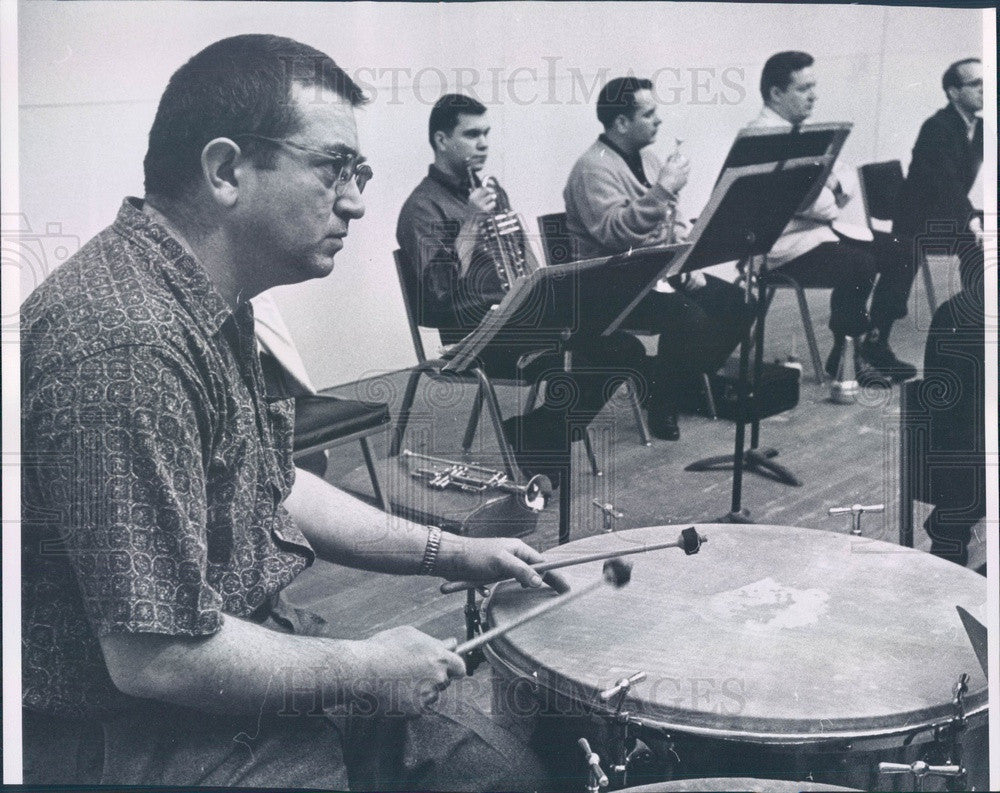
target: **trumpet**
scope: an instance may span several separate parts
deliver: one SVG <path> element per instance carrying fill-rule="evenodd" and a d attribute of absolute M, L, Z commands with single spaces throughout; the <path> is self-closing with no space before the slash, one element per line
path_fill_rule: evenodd
<path fill-rule="evenodd" d="M 496 490 L 517 495 L 522 506 L 533 512 L 541 512 L 546 506 L 553 490 L 550 480 L 542 475 L 533 476 L 524 484 L 519 484 L 511 480 L 508 475 L 500 471 L 469 463 L 457 462 L 404 449 L 401 454 L 402 458 L 435 464 L 440 467 L 421 467 L 410 471 L 411 477 L 424 481 L 429 487 L 442 490 L 451 487 L 467 492 L 474 493 Z"/>

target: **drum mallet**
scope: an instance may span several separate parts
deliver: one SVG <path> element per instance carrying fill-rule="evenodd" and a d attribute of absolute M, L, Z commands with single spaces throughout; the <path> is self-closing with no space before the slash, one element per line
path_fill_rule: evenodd
<path fill-rule="evenodd" d="M 850 514 L 852 523 L 850 533 L 855 536 L 861 536 L 861 517 L 865 512 L 876 513 L 884 512 L 884 504 L 867 505 L 855 504 L 847 507 L 835 507 L 828 510 L 828 515 Z"/>
<path fill-rule="evenodd" d="M 525 612 L 506 624 L 492 628 L 476 637 L 460 644 L 453 650 L 460 655 L 471 651 L 495 639 L 513 629 L 595 590 L 607 583 L 617 588 L 621 588 L 629 582 L 631 575 L 631 566 L 628 562 L 615 558 L 604 563 L 602 578 L 574 591 L 560 595 Z"/>
<path fill-rule="evenodd" d="M 607 552 L 601 552 L 559 560 L 536 563 L 530 566 L 537 572 L 543 574 L 549 571 L 585 563 L 613 559 L 623 556 L 643 553 L 675 547 L 683 548 L 687 556 L 698 553 L 701 545 L 709 540 L 706 536 L 700 535 L 693 526 L 682 531 L 677 541 L 651 544 Z M 455 581 L 443 583 L 439 589 L 443 595 L 467 589 L 483 586 L 483 582 Z"/>
<path fill-rule="evenodd" d="M 879 773 L 889 775 L 912 774 L 914 781 L 914 790 L 920 792 L 923 788 L 923 779 L 928 776 L 947 777 L 961 777 L 965 775 L 965 769 L 957 765 L 930 765 L 921 759 L 910 764 L 886 762 L 879 762 Z"/>
<path fill-rule="evenodd" d="M 585 754 L 589 772 L 587 788 L 588 793 L 599 793 L 600 788 L 609 786 L 609 782 L 608 778 L 600 766 L 600 759 L 599 755 L 593 752 L 586 738 L 580 737 L 577 743 Z"/>

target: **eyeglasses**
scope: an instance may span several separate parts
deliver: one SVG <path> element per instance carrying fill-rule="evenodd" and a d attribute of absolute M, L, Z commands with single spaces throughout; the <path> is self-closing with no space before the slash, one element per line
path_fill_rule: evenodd
<path fill-rule="evenodd" d="M 359 155 L 344 153 L 339 154 L 308 147 L 286 139 L 276 139 L 252 133 L 241 133 L 233 138 L 248 138 L 268 142 L 288 149 L 308 153 L 323 159 L 320 167 L 331 168 L 331 178 L 323 181 L 328 182 L 338 196 L 343 194 L 349 182 L 353 179 L 357 186 L 359 193 L 363 192 L 366 185 L 373 177 L 373 169 L 367 164 L 360 161 Z"/>
<path fill-rule="evenodd" d="M 962 83 L 958 86 L 961 88 L 969 87 L 978 88 L 983 88 L 983 82 L 982 78 L 977 78 Z"/>

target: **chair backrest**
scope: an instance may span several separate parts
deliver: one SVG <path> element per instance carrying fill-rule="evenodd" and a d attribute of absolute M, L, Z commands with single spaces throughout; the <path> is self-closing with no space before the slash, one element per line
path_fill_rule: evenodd
<path fill-rule="evenodd" d="M 858 169 L 860 182 L 868 215 L 872 219 L 891 221 L 895 216 L 904 179 L 902 167 L 899 160 L 891 160 L 863 165 Z"/>
<path fill-rule="evenodd" d="M 397 249 L 392 253 L 400 285 L 412 342 L 419 363 L 423 364 L 427 360 L 417 320 L 417 301 L 419 297 L 419 282 L 416 271 L 410 265 L 401 249 Z"/>
<path fill-rule="evenodd" d="M 542 246 L 546 259 L 547 265 L 552 266 L 568 263 L 576 260 L 575 249 L 572 238 L 567 229 L 567 216 L 565 212 L 540 215 L 537 220 Z"/>

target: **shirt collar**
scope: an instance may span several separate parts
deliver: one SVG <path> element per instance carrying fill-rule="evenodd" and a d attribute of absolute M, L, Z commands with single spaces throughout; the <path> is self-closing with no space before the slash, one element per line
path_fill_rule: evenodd
<path fill-rule="evenodd" d="M 650 185 L 646 176 L 642 162 L 641 152 L 636 152 L 632 154 L 627 153 L 614 143 L 606 134 L 602 133 L 598 138 L 599 142 L 606 146 L 621 157 L 640 183 L 647 187 L 651 186 Z"/>
<path fill-rule="evenodd" d="M 204 269 L 196 260 L 170 232 L 143 212 L 143 199 L 129 197 L 124 200 L 114 224 L 116 232 L 144 244 L 154 254 L 148 258 L 152 265 L 158 269 L 183 306 L 197 316 L 211 335 L 217 333 L 225 322 L 234 312 L 212 283 Z"/>
<path fill-rule="evenodd" d="M 428 177 L 442 185 L 450 191 L 463 198 L 467 198 L 472 186 L 467 179 L 458 179 L 442 170 L 432 163 L 429 167 L 428 173 Z"/>
<path fill-rule="evenodd" d="M 759 122 L 768 126 L 783 126 L 792 127 L 793 124 L 767 105 L 765 103 L 758 118 Z"/>

